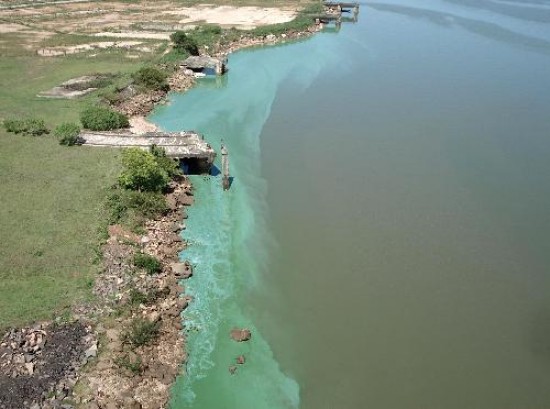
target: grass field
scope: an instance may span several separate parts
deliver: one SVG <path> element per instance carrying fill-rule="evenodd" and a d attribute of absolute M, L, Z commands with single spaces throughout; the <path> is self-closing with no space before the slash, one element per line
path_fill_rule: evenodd
<path fill-rule="evenodd" d="M 87 296 L 97 267 L 93 264 L 99 239 L 99 228 L 105 219 L 101 213 L 107 189 L 114 181 L 119 169 L 118 152 L 113 150 L 60 146 L 52 135 L 37 137 L 8 134 L 1 128 L 0 133 L 0 230 L 2 234 L 0 249 L 0 328 L 49 317 L 78 298 Z M 134 70 L 137 63 L 107 52 L 91 62 L 89 58 L 76 56 L 52 59 L 29 56 L 15 56 L 0 59 L 0 118 L 32 115 L 44 119 L 49 127 L 53 127 L 63 121 L 77 121 L 80 109 L 94 97 L 89 97 L 82 100 L 49 100 L 36 97 L 37 93 L 60 83 L 69 78 L 94 72 L 113 72 Z"/>
<path fill-rule="evenodd" d="M 37 137 L 8 134 L 0 125 L 0 230 L 2 234 L 0 246 L 0 328 L 50 318 L 80 298 L 90 296 L 94 275 L 99 271 L 96 264 L 100 232 L 107 219 L 104 208 L 107 190 L 115 181 L 119 171 L 119 154 L 116 150 L 60 146 L 52 135 Z M 149 50 L 110 48 L 57 57 L 41 57 L 37 55 L 38 49 L 101 41 L 88 35 L 90 29 L 110 29 L 108 16 L 116 16 L 115 23 L 130 27 L 151 21 L 148 12 L 161 17 L 156 9 L 161 3 L 129 1 L 102 2 L 102 7 L 110 9 L 101 16 L 89 9 L 94 4 L 47 6 L 31 10 L 3 11 L 0 17 L 0 120 L 33 116 L 44 120 L 50 129 L 63 122 L 76 122 L 83 107 L 98 100 L 94 93 L 77 100 L 56 100 L 39 98 L 35 95 L 74 77 L 98 73 L 131 73 L 146 63 L 158 60 L 167 43 L 162 40 L 140 40 Z M 209 3 L 219 4 L 297 7 L 312 3 L 308 0 L 217 0 Z M 290 28 L 304 24 L 303 18 L 268 30 Z M 164 7 L 188 5 L 195 2 L 163 1 Z M 170 22 L 172 17 L 163 14 L 162 22 Z M 108 25 L 98 28 L 96 22 Z"/>

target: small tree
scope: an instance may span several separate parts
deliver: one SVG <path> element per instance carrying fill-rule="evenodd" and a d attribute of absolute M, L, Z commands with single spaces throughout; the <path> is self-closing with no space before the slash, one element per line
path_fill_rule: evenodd
<path fill-rule="evenodd" d="M 167 157 L 166 153 L 164 149 L 155 145 L 151 145 L 150 150 L 151 153 L 155 158 L 157 162 L 167 173 L 170 178 L 172 178 L 182 173 L 177 163 L 171 158 Z"/>
<path fill-rule="evenodd" d="M 125 128 L 129 126 L 128 118 L 124 115 L 106 107 L 92 106 L 82 111 L 80 118 L 83 127 L 95 131 L 106 131 L 116 129 Z"/>
<path fill-rule="evenodd" d="M 172 34 L 170 38 L 174 43 L 174 48 L 179 51 L 188 53 L 195 56 L 200 54 L 199 53 L 198 45 L 195 39 L 187 35 L 182 31 L 177 31 Z"/>
<path fill-rule="evenodd" d="M 167 75 L 160 70 L 154 67 L 142 67 L 136 72 L 131 76 L 136 84 L 137 85 L 148 89 L 155 90 L 168 90 L 169 88 L 167 81 Z"/>
<path fill-rule="evenodd" d="M 63 123 L 56 127 L 54 131 L 54 135 L 59 139 L 59 143 L 62 145 L 72 146 L 80 142 L 79 137 L 80 132 L 80 128 L 77 124 L 73 123 Z"/>
<path fill-rule="evenodd" d="M 158 192 L 165 188 L 170 179 L 169 175 L 157 161 L 154 155 L 138 148 L 131 148 L 123 150 L 122 159 L 123 170 L 119 177 L 119 183 L 123 188 L 142 191 L 149 191 Z"/>

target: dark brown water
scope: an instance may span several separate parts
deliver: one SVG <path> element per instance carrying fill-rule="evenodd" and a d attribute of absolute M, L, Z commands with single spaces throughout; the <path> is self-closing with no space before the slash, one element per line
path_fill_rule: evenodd
<path fill-rule="evenodd" d="M 219 178 L 194 177 L 196 203 L 189 211 L 185 236 L 191 245 L 182 256 L 195 264 L 195 275 L 184 284 L 193 301 L 185 313 L 189 358 L 186 372 L 173 390 L 172 408 L 217 409 L 548 409 L 550 400 L 550 0 L 517 1 L 509 0 L 397 0 L 390 2 L 362 4 L 358 24 L 344 25 L 338 34 L 323 33 L 299 44 L 241 52 L 229 57 L 230 73 L 219 81 L 202 80 L 194 91 L 172 97 L 171 105 L 158 108 L 152 119 L 168 130 L 197 129 L 217 148 L 222 137 L 229 147 L 234 184 L 229 192 L 222 192 Z M 230 340 L 228 331 L 235 326 L 253 329 L 252 341 L 242 345 Z M 241 353 L 248 359 L 233 377 L 227 370 Z"/>
<path fill-rule="evenodd" d="M 358 25 L 344 26 L 340 34 L 311 41 L 326 41 L 326 52 L 337 56 L 304 88 L 299 71 L 280 88 L 261 137 L 262 171 L 267 182 L 269 227 L 278 243 L 271 250 L 265 288 L 254 300 L 256 315 L 282 369 L 296 380 L 300 387 L 301 408 L 448 409 L 550 409 L 550 1 L 401 1 L 363 4 Z"/>

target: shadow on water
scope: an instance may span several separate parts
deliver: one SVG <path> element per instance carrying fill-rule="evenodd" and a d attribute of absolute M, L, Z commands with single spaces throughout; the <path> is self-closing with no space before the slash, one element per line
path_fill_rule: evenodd
<path fill-rule="evenodd" d="M 535 313 L 531 323 L 530 337 L 529 342 L 531 352 L 537 357 L 544 361 L 545 368 L 550 369 L 550 309 L 542 309 Z"/>
<path fill-rule="evenodd" d="M 541 54 L 550 55 L 550 42 L 544 39 L 526 35 L 515 32 L 494 23 L 462 17 L 457 15 L 438 11 L 406 6 L 377 3 L 371 3 L 367 6 L 379 11 L 394 13 L 409 17 L 420 19 L 426 19 L 435 24 L 445 27 L 449 27 L 457 26 L 475 34 L 509 45 L 524 47 L 528 48 Z"/>
<path fill-rule="evenodd" d="M 215 165 L 213 165 L 210 171 L 210 176 L 217 176 L 221 175 L 221 170 Z"/>
<path fill-rule="evenodd" d="M 547 2 L 540 2 L 535 5 L 533 3 L 525 2 L 511 2 L 507 4 L 501 2 L 499 3 L 493 1 L 483 0 L 445 0 L 446 2 L 456 4 L 463 7 L 467 7 L 489 11 L 499 14 L 532 22 L 537 22 L 546 23 L 550 22 L 550 4 Z"/>

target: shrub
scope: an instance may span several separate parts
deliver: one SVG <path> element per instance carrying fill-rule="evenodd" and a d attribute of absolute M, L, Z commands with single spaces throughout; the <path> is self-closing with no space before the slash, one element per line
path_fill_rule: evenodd
<path fill-rule="evenodd" d="M 155 145 L 151 145 L 150 149 L 150 153 L 155 157 L 155 159 L 159 165 L 168 175 L 171 178 L 182 174 L 177 162 L 167 156 L 164 149 Z"/>
<path fill-rule="evenodd" d="M 154 257 L 146 254 L 140 253 L 135 253 L 133 261 L 135 266 L 143 269 L 150 275 L 158 273 L 162 271 L 162 265 L 160 261 Z"/>
<path fill-rule="evenodd" d="M 162 71 L 154 67 L 143 67 L 133 74 L 132 77 L 136 85 L 147 89 L 154 90 L 162 90 L 167 91 L 169 88 L 167 81 L 167 75 Z"/>
<path fill-rule="evenodd" d="M 80 143 L 79 135 L 80 133 L 80 128 L 77 124 L 73 123 L 63 123 L 57 127 L 54 131 L 54 135 L 59 139 L 59 143 L 62 145 L 72 146 L 76 144 Z"/>
<path fill-rule="evenodd" d="M 123 334 L 122 340 L 131 344 L 136 347 L 141 346 L 148 344 L 156 338 L 158 334 L 159 328 L 159 322 L 152 322 L 145 319 L 139 318 L 135 318 L 131 324 L 129 331 Z"/>
<path fill-rule="evenodd" d="M 205 34 L 209 34 L 218 35 L 222 34 L 222 30 L 220 26 L 215 24 L 202 24 L 204 25 L 197 26 L 194 30 L 199 31 Z"/>
<path fill-rule="evenodd" d="M 109 224 L 123 224 L 136 234 L 144 234 L 143 225 L 146 220 L 158 217 L 165 213 L 168 209 L 165 197 L 161 193 L 155 192 L 145 192 L 122 189 L 115 189 L 108 197 Z"/>
<path fill-rule="evenodd" d="M 95 131 L 105 131 L 128 127 L 129 123 L 128 118 L 124 115 L 106 107 L 93 106 L 85 109 L 80 115 L 80 119 L 83 127 Z"/>
<path fill-rule="evenodd" d="M 127 219 L 129 215 L 138 216 L 138 218 L 153 218 L 165 213 L 168 209 L 165 198 L 161 193 L 153 192 L 146 192 L 118 189 L 108 196 L 108 205 L 110 212 L 110 223 L 115 224 Z"/>
<path fill-rule="evenodd" d="M 146 293 L 138 290 L 134 288 L 130 290 L 129 295 L 129 301 L 131 305 L 145 304 L 145 305 L 154 303 L 158 298 L 162 297 L 166 297 L 169 293 L 170 290 L 166 287 L 165 289 L 161 290 L 151 290 Z"/>
<path fill-rule="evenodd" d="M 146 304 L 150 302 L 150 300 L 147 294 L 136 289 L 131 289 L 129 293 L 129 301 L 131 305 L 133 305 Z"/>
<path fill-rule="evenodd" d="M 168 172 L 161 166 L 152 153 L 136 148 L 130 148 L 124 150 L 122 154 L 122 160 L 123 170 L 119 177 L 119 183 L 121 187 L 128 189 L 144 191 L 154 191 L 158 192 L 165 188 L 170 179 Z"/>
<path fill-rule="evenodd" d="M 199 55 L 198 45 L 195 39 L 190 36 L 186 35 L 184 31 L 177 31 L 172 34 L 170 38 L 174 43 L 174 48 L 179 51 L 188 53 L 192 55 Z"/>
<path fill-rule="evenodd" d="M 4 120 L 3 125 L 7 132 L 11 132 L 17 134 L 36 136 L 44 135 L 49 133 L 49 131 L 45 124 L 43 120 L 34 118 L 28 118 L 24 119 L 10 119 Z"/>
<path fill-rule="evenodd" d="M 212 24 L 197 25 L 194 30 L 188 36 L 200 47 L 208 46 L 209 47 L 215 46 L 220 40 L 222 35 L 222 30 L 220 26 Z"/>
<path fill-rule="evenodd" d="M 136 355 L 133 359 L 127 354 L 123 355 L 123 356 L 116 358 L 114 362 L 121 368 L 127 369 L 129 371 L 134 375 L 138 375 L 142 372 L 143 368 L 142 361 L 140 357 Z"/>

